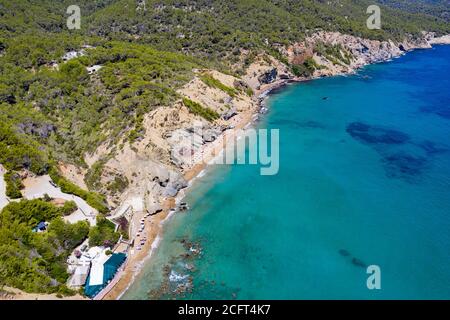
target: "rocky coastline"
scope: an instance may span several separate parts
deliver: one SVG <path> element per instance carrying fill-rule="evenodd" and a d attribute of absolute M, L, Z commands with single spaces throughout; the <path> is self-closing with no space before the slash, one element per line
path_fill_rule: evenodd
<path fill-rule="evenodd" d="M 118 299 L 129 286 L 141 268 L 144 261 L 149 258 L 162 237 L 162 226 L 174 212 L 181 211 L 179 195 L 205 168 L 210 160 L 224 148 L 224 137 L 231 134 L 231 128 L 243 128 L 268 111 L 265 101 L 268 95 L 291 83 L 306 81 L 324 77 L 355 73 L 359 69 L 367 65 L 389 60 L 416 49 L 427 49 L 436 44 L 450 44 L 450 36 L 435 38 L 433 34 L 424 33 L 421 39 L 408 38 L 401 42 L 368 40 L 335 32 L 320 32 L 309 37 L 303 42 L 277 48 L 289 62 L 301 64 L 311 58 L 317 66 L 308 76 L 296 75 L 285 65 L 275 58 L 261 55 L 248 67 L 246 73 L 240 78 L 224 74 L 214 70 L 196 70 L 194 79 L 177 92 L 183 96 L 223 115 L 212 124 L 194 115 L 181 103 L 169 107 L 159 108 L 147 115 L 144 124 L 147 133 L 145 138 L 132 145 L 127 145 L 105 164 L 106 171 L 118 172 L 132 181 L 126 191 L 114 201 L 119 204 L 112 215 L 120 215 L 122 208 L 132 207 L 134 214 L 130 221 L 130 225 L 139 220 L 147 213 L 152 214 L 143 231 L 149 234 L 149 241 L 139 253 L 130 247 L 128 261 L 117 282 L 109 291 L 102 294 L 103 299 Z M 236 83 L 253 91 L 251 97 L 243 91 L 236 91 L 234 97 L 220 89 L 207 86 L 199 79 L 205 74 L 216 79 L 229 88 L 236 88 Z M 350 57 L 348 63 L 333 60 L 331 56 L 315 51 L 315 47 L 322 44 L 332 47 L 338 47 L 344 60 L 346 53 Z M 185 142 L 197 140 L 199 144 L 188 150 L 190 155 L 197 154 L 202 157 L 189 157 L 191 161 L 187 161 L 182 155 L 174 158 L 180 150 L 186 151 Z M 108 151 L 106 147 L 87 157 L 89 163 L 93 163 Z M 200 123 L 208 133 L 197 137 L 194 128 L 196 123 Z"/>

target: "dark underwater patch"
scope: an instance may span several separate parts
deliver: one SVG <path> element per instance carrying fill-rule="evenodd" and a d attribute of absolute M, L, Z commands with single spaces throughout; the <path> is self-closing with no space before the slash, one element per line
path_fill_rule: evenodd
<path fill-rule="evenodd" d="M 339 252 L 340 255 L 346 257 L 346 256 L 350 256 L 350 252 L 344 249 L 340 249 Z"/>
<path fill-rule="evenodd" d="M 424 150 L 428 155 L 433 155 L 443 153 L 448 151 L 448 148 L 445 147 L 437 144 L 431 141 L 427 140 L 424 141 L 417 144 L 417 146 L 418 146 Z"/>
<path fill-rule="evenodd" d="M 305 121 L 300 123 L 300 126 L 304 128 L 319 129 L 323 129 L 324 127 L 323 125 L 318 122 L 314 121 Z"/>
<path fill-rule="evenodd" d="M 347 132 L 355 139 L 372 147 L 381 157 L 382 161 L 387 177 L 401 179 L 409 183 L 415 183 L 427 166 L 432 157 L 438 154 L 449 151 L 447 147 L 440 145 L 428 140 L 418 142 L 411 139 L 409 135 L 400 131 L 379 126 L 374 126 L 360 122 L 352 122 L 347 127 Z"/>
<path fill-rule="evenodd" d="M 439 116 L 446 119 L 450 119 L 450 105 L 432 105 L 434 106 L 429 106 L 421 108 L 420 111 L 426 113 L 431 113 Z"/>
<path fill-rule="evenodd" d="M 356 258 L 352 258 L 352 264 L 358 267 L 367 268 L 367 265 L 361 260 Z"/>
<path fill-rule="evenodd" d="M 385 128 L 377 126 L 373 126 L 360 122 L 351 122 L 347 127 L 346 131 L 355 139 L 364 143 L 369 144 L 403 144 L 409 141 L 410 139 L 409 135 L 399 131 Z"/>
<path fill-rule="evenodd" d="M 386 156 L 383 159 L 386 171 L 388 177 L 403 178 L 411 178 L 420 175 L 426 166 L 427 164 L 427 159 L 420 156 L 416 156 L 405 153 L 399 153 Z"/>
<path fill-rule="evenodd" d="M 345 249 L 341 249 L 338 251 L 341 256 L 347 259 L 355 266 L 365 268 L 367 267 L 366 263 L 365 263 L 360 259 L 357 258 L 353 256 L 352 255 L 348 250 Z"/>
<path fill-rule="evenodd" d="M 324 127 L 323 125 L 316 121 L 298 121 L 285 119 L 281 119 L 281 120 L 270 121 L 270 125 L 275 126 L 280 126 L 280 127 L 284 126 L 288 126 L 294 128 L 300 128 L 319 129 L 323 129 Z"/>

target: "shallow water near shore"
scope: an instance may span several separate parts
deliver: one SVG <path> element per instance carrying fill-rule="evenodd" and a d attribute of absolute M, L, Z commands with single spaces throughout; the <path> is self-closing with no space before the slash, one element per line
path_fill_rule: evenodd
<path fill-rule="evenodd" d="M 162 242 L 122 299 L 446 299 L 450 297 L 450 46 L 437 46 L 431 50 L 417 50 L 391 62 L 368 66 L 353 76 L 322 79 L 288 86 L 268 99 L 269 110 L 257 127 L 280 129 L 280 172 L 274 176 L 261 176 L 259 166 L 243 165 L 208 167 L 205 175 L 195 180 L 185 199 L 190 205 L 190 211 L 177 213 L 165 224 Z M 381 290 L 367 290 L 367 265 L 378 265 L 381 269 Z"/>

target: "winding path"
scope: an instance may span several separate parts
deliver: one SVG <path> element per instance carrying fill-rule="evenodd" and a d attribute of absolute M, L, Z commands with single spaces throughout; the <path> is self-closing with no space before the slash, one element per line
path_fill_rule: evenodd
<path fill-rule="evenodd" d="M 51 184 L 51 179 L 48 175 L 26 178 L 23 182 L 25 189 L 21 192 L 26 199 L 31 199 L 42 198 L 46 194 L 53 198 L 57 198 L 75 202 L 78 208 L 75 212 L 63 218 L 67 221 L 73 223 L 87 219 L 91 225 L 96 225 L 96 216 L 99 212 L 90 206 L 87 202 L 80 197 L 62 192 L 60 188 Z"/>

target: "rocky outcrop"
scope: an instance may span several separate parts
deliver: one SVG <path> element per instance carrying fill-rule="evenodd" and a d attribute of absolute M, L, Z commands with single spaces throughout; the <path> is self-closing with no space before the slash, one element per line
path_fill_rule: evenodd
<path fill-rule="evenodd" d="M 168 197 L 173 197 L 177 195 L 180 190 L 186 188 L 188 185 L 187 181 L 184 179 L 182 175 L 178 173 L 173 172 L 172 171 L 171 176 L 169 183 L 162 193 L 163 196 Z"/>
<path fill-rule="evenodd" d="M 422 37 L 417 37 L 407 36 L 402 42 L 372 40 L 339 33 L 340 32 L 326 32 L 322 31 L 314 34 L 306 38 L 304 42 L 293 44 L 287 47 L 279 47 L 280 52 L 287 57 L 290 63 L 295 64 L 299 64 L 305 61 L 305 57 L 312 57 L 317 65 L 312 74 L 313 77 L 319 77 L 330 76 L 340 74 L 351 73 L 360 68 L 368 64 L 385 61 L 401 55 L 408 51 L 419 48 L 430 48 L 434 41 L 445 41 L 444 39 L 434 40 L 434 34 L 424 33 Z M 325 54 L 319 50 L 315 50 L 320 46 L 325 46 L 333 47 L 336 51 L 340 48 L 342 57 L 335 57 Z"/>
<path fill-rule="evenodd" d="M 224 113 L 223 113 L 221 117 L 225 120 L 229 120 L 230 119 L 236 115 L 237 115 L 237 113 L 236 108 L 232 108 L 230 109 Z"/>
<path fill-rule="evenodd" d="M 234 79 L 233 85 L 237 90 L 245 92 L 245 91 L 249 89 L 249 87 L 247 83 L 246 83 L 242 80 L 236 79 L 235 81 Z"/>
<path fill-rule="evenodd" d="M 446 35 L 439 37 L 435 37 L 433 33 L 430 35 L 428 35 L 428 40 L 427 40 L 429 44 L 445 44 L 449 45 L 450 43 L 450 35 Z"/>
<path fill-rule="evenodd" d="M 258 78 L 260 84 L 268 84 L 272 83 L 277 79 L 278 71 L 276 68 L 274 68 L 266 72 L 260 76 Z"/>
<path fill-rule="evenodd" d="M 212 128 L 204 130 L 202 136 L 204 143 L 207 143 L 212 142 L 218 138 L 218 137 L 222 132 L 223 131 L 219 128 Z"/>
<path fill-rule="evenodd" d="M 152 180 L 156 182 L 162 187 L 166 187 L 170 179 L 170 175 L 169 170 L 162 166 L 158 166 L 160 167 L 155 167 L 154 172 L 154 176 Z"/>

